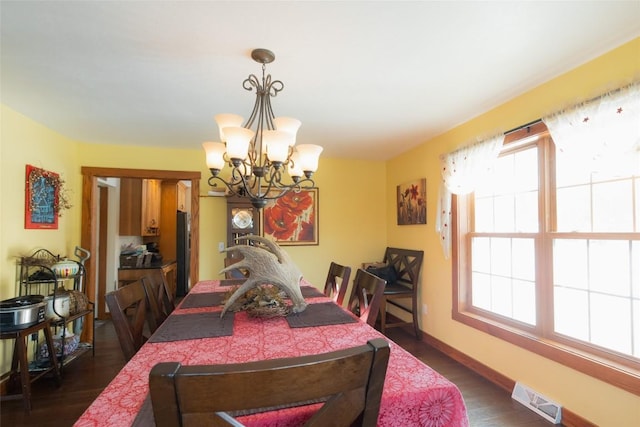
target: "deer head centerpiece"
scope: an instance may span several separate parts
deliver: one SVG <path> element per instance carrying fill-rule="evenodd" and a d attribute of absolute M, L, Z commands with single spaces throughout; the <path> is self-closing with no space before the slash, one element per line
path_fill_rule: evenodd
<path fill-rule="evenodd" d="M 238 298 L 254 287 L 262 285 L 275 285 L 289 296 L 293 303 L 292 311 L 296 313 L 304 311 L 307 305 L 301 293 L 300 284 L 302 273 L 284 250 L 274 242 L 263 237 L 253 235 L 249 235 L 242 238 L 257 243 L 255 246 L 239 245 L 227 248 L 226 251 L 236 251 L 243 255 L 244 259 L 221 270 L 221 274 L 234 269 L 241 268 L 249 271 L 249 277 L 229 298 L 225 304 L 220 317 L 222 317 Z"/>

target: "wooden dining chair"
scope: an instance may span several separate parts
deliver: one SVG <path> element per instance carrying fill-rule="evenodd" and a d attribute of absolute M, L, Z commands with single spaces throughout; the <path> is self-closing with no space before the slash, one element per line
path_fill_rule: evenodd
<path fill-rule="evenodd" d="M 225 272 L 225 279 L 245 279 L 248 277 L 248 273 L 242 269 L 233 269 Z M 244 259 L 245 258 L 233 258 L 226 257 L 224 260 L 224 267 L 227 267 L 231 265 L 235 264 Z"/>
<path fill-rule="evenodd" d="M 358 426 L 376 426 L 390 350 L 388 341 L 377 337 L 364 345 L 322 354 L 235 364 L 218 365 L 182 366 L 177 362 L 166 362 L 155 365 L 150 372 L 149 383 L 153 412 L 157 427 L 192 426 L 235 426 L 235 415 L 294 406 L 323 402 L 322 406 L 305 425 Z"/>
<path fill-rule="evenodd" d="M 349 282 L 351 271 L 350 267 L 341 265 L 334 262 L 331 262 L 324 288 L 324 294 L 328 297 L 332 298 L 338 305 L 342 305 L 345 297 Z"/>
<path fill-rule="evenodd" d="M 141 278 L 147 299 L 148 321 L 150 332 L 153 333 L 162 324 L 175 308 L 175 305 L 171 298 L 170 292 L 162 274 L 151 274 Z"/>
<path fill-rule="evenodd" d="M 387 282 L 380 307 L 380 331 L 384 334 L 387 328 L 412 325 L 415 333 L 416 339 L 421 340 L 421 334 L 418 322 L 419 313 L 418 306 L 418 289 L 420 284 L 419 279 L 420 271 L 422 266 L 424 253 L 422 250 L 415 250 L 387 247 L 384 255 L 383 262 L 394 269 L 395 275 L 395 279 L 392 284 Z M 411 321 L 409 322 L 396 318 L 392 322 L 387 315 L 387 303 L 411 315 Z"/>
<path fill-rule="evenodd" d="M 135 281 L 105 295 L 106 302 L 109 309 L 114 327 L 122 350 L 126 360 L 129 361 L 142 346 L 146 340 L 144 334 L 147 317 L 147 300 L 142 281 Z"/>
<path fill-rule="evenodd" d="M 386 283 L 385 280 L 370 273 L 362 269 L 358 269 L 354 280 L 348 305 L 348 309 L 359 317 L 363 321 L 374 327 L 380 308 Z"/>

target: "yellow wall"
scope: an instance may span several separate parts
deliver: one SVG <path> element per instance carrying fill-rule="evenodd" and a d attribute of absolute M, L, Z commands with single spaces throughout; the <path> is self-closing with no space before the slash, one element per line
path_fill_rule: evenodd
<path fill-rule="evenodd" d="M 421 316 L 420 323 L 422 330 L 512 379 L 521 381 L 562 404 L 573 412 L 601 426 L 631 426 L 640 423 L 640 397 L 619 389 L 456 322 L 451 319 L 452 297 L 451 262 L 444 257 L 435 228 L 439 184 L 441 180 L 438 156 L 474 141 L 477 136 L 485 136 L 497 130 L 507 131 L 540 118 L 545 115 L 627 83 L 640 76 L 640 39 L 636 39 L 600 57 L 459 126 L 388 162 L 387 199 L 394 200 L 396 185 L 406 181 L 425 176 L 427 180 L 428 226 L 397 226 L 393 204 L 388 202 L 387 215 L 388 241 L 389 245 L 425 250 L 420 300 L 422 304 L 427 304 L 428 314 Z"/>

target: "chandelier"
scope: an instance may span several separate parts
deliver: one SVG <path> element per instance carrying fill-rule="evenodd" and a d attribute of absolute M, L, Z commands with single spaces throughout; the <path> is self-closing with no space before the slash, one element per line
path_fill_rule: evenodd
<path fill-rule="evenodd" d="M 275 55 L 267 49 L 254 49 L 251 56 L 255 61 L 262 64 L 262 80 L 252 74 L 242 82 L 244 89 L 250 91 L 255 89 L 256 99 L 250 117 L 243 125 L 243 117 L 235 114 L 219 114 L 214 117 L 219 129 L 221 142 L 206 142 L 202 144 L 206 152 L 206 160 L 212 176 L 208 180 L 209 186 L 217 186 L 217 181 L 222 182 L 228 189 L 230 194 L 250 199 L 252 205 L 258 209 L 264 207 L 268 201 L 280 198 L 289 192 L 314 187 L 313 174 L 317 169 L 319 156 L 323 148 L 317 145 L 309 144 L 295 145 L 297 131 L 301 124 L 299 120 L 288 117 L 275 117 L 271 105 L 271 97 L 275 97 L 285 87 L 281 81 L 271 79 L 271 75 L 265 75 L 266 64 L 274 61 Z M 227 181 L 219 175 L 226 164 L 232 168 L 230 177 Z M 285 170 L 290 177 L 291 183 L 283 182 Z"/>

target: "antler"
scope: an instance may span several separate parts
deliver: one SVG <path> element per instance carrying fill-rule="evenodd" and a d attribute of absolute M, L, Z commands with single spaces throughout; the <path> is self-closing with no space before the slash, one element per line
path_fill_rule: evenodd
<path fill-rule="evenodd" d="M 243 238 L 260 244 L 255 246 L 239 245 L 227 248 L 226 251 L 236 251 L 241 253 L 244 259 L 221 270 L 221 274 L 234 269 L 243 268 L 250 272 L 249 278 L 236 290 L 226 302 L 221 314 L 221 318 L 237 299 L 251 288 L 268 284 L 276 286 L 287 294 L 293 302 L 293 313 L 303 312 L 307 306 L 300 289 L 300 281 L 302 277 L 302 273 L 291 259 L 288 253 L 283 250 L 274 242 L 261 236 L 247 235 Z"/>

